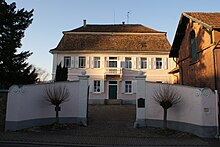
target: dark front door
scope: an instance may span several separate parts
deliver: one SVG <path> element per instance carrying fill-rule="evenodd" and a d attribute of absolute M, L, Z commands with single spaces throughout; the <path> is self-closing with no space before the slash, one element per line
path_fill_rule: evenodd
<path fill-rule="evenodd" d="M 117 81 L 109 81 L 109 99 L 117 99 Z"/>

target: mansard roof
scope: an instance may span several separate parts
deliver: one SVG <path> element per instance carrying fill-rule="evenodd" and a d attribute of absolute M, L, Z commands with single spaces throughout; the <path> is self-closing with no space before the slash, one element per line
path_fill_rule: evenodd
<path fill-rule="evenodd" d="M 76 51 L 74 52 L 81 51 L 88 51 L 111 52 L 136 52 L 156 51 L 169 52 L 171 47 L 167 39 L 165 32 L 160 32 L 144 26 L 137 24 L 134 25 L 130 24 L 122 24 L 120 25 L 88 25 L 77 28 L 70 31 L 66 31 L 63 36 L 61 40 L 56 48 L 49 51 L 52 53 L 56 52 L 69 51 L 67 52 Z"/>

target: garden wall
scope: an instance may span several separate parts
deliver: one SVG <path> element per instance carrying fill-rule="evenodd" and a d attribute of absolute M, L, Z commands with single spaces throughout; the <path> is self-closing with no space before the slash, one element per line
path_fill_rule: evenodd
<path fill-rule="evenodd" d="M 215 92 L 208 88 L 200 88 L 185 86 L 178 85 L 174 85 L 176 91 L 181 97 L 181 102 L 175 106 L 168 109 L 168 128 L 174 129 L 178 130 L 192 133 L 201 137 L 215 137 L 217 134 L 217 97 Z M 134 124 L 138 127 L 144 126 L 148 126 L 163 127 L 163 108 L 158 104 L 157 104 L 153 98 L 155 91 L 159 91 L 161 84 L 158 83 L 144 82 L 140 77 L 137 84 L 138 93 L 137 94 L 137 100 L 141 97 L 145 99 L 145 108 L 138 108 L 137 104 L 137 113 L 136 124 Z"/>
<path fill-rule="evenodd" d="M 46 88 L 47 86 L 56 85 L 61 85 L 66 86 L 70 93 L 68 101 L 61 104 L 61 111 L 59 112 L 60 118 L 60 123 L 82 123 L 86 125 L 87 109 L 87 96 L 88 80 L 88 76 L 79 76 L 79 81 L 65 82 L 60 82 L 49 84 L 42 84 L 28 85 L 20 86 L 14 85 L 9 89 L 7 107 L 6 119 L 5 130 L 16 130 L 30 127 L 35 126 L 50 124 L 55 122 L 55 109 L 54 105 L 50 105 L 46 100 L 44 96 L 45 96 Z"/>

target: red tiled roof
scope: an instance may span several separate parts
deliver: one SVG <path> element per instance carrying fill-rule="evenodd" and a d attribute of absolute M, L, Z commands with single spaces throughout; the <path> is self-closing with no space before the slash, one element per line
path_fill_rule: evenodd
<path fill-rule="evenodd" d="M 140 24 L 123 24 L 107 25 L 95 25 L 87 24 L 84 28 L 84 26 L 74 29 L 70 31 L 67 32 L 112 32 L 129 33 L 158 33 L 160 32 L 153 29 L 147 27 Z"/>
<path fill-rule="evenodd" d="M 215 12 L 215 13 L 198 12 L 197 12 L 186 12 L 184 13 L 206 24 L 212 27 L 213 28 L 220 28 L 220 13 Z"/>
<path fill-rule="evenodd" d="M 50 51 L 104 51 L 111 51 L 115 52 L 122 51 L 126 52 L 133 51 L 158 51 L 169 52 L 171 47 L 164 33 L 158 34 L 137 35 L 115 34 L 114 35 L 110 34 L 80 34 L 68 33 L 63 35 L 63 37 L 56 48 Z"/>
<path fill-rule="evenodd" d="M 137 51 L 160 51 L 169 52 L 171 47 L 166 37 L 166 33 L 157 31 L 144 26 L 139 24 L 131 24 L 109 25 L 88 25 L 77 28 L 73 30 L 64 32 L 64 35 L 56 48 L 51 50 L 51 52 L 58 51 L 102 51 L 107 52 L 111 51 L 113 52 L 117 52 L 124 51 L 122 52 Z"/>

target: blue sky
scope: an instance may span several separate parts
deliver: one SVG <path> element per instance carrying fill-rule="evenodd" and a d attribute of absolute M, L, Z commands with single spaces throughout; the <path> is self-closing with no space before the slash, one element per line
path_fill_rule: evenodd
<path fill-rule="evenodd" d="M 86 19 L 88 24 L 118 24 L 123 21 L 127 22 L 127 12 L 130 12 L 129 19 L 129 24 L 141 24 L 156 30 L 167 32 L 167 36 L 170 44 L 172 44 L 176 29 L 182 12 L 220 12 L 220 0 L 5 0 L 9 3 L 16 2 L 18 9 L 24 8 L 28 10 L 34 9 L 33 23 L 30 26 L 25 32 L 25 36 L 22 40 L 22 47 L 17 51 L 30 50 L 34 54 L 28 58 L 29 63 L 41 68 L 51 74 L 52 68 L 52 54 L 49 53 L 49 50 L 55 48 L 59 42 L 62 36 L 62 31 L 70 30 L 81 26 L 84 18 Z"/>

